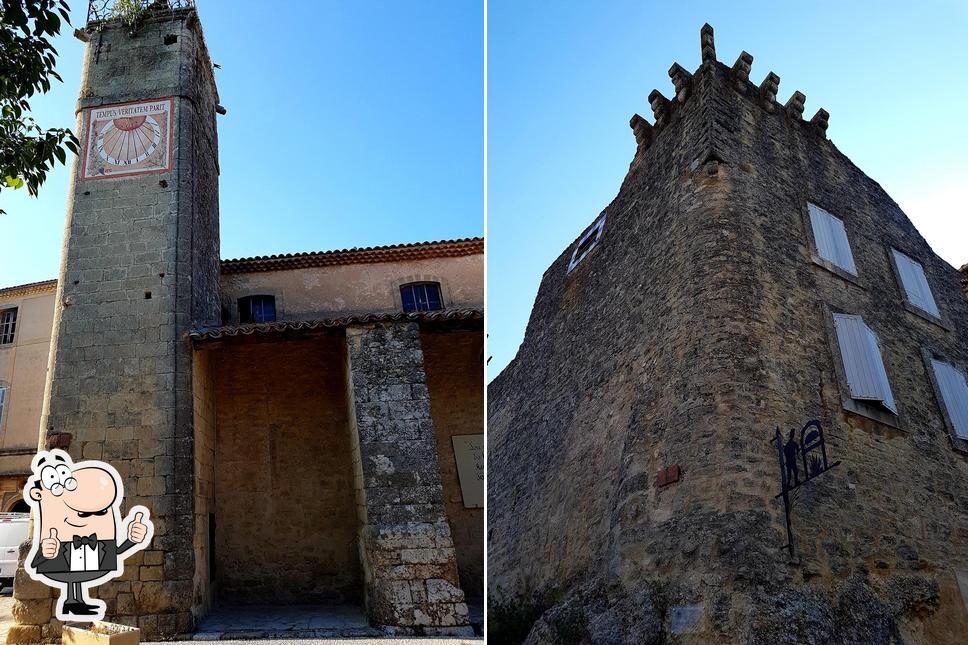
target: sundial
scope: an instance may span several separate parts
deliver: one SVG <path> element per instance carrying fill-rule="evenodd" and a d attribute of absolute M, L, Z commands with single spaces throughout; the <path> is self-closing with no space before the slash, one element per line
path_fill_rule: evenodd
<path fill-rule="evenodd" d="M 173 113 L 173 99 L 161 99 L 143 102 L 101 106 L 86 111 L 86 136 L 85 153 L 81 178 L 85 180 L 128 176 L 169 171 L 171 166 L 171 137 Z"/>

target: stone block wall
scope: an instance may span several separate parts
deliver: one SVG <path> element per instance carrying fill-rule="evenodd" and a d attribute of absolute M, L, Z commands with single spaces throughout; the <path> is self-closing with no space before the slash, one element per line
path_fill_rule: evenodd
<path fill-rule="evenodd" d="M 360 518 L 359 546 L 365 574 L 367 612 L 373 622 L 430 634 L 465 633 L 470 630 L 467 607 L 458 577 L 457 559 L 446 514 L 418 324 L 409 322 L 353 326 L 346 329 L 349 391 L 351 403 L 358 507 Z"/>
<path fill-rule="evenodd" d="M 195 510 L 192 353 L 183 335 L 192 324 L 218 321 L 217 211 L 212 212 L 217 195 L 214 108 L 217 97 L 201 30 L 194 9 L 151 14 L 134 33 L 111 23 L 92 36 L 87 49 L 79 109 L 136 100 L 175 97 L 173 166 L 167 173 L 81 182 L 75 162 L 54 323 L 54 335 L 42 423 L 43 432 L 73 434 L 70 452 L 75 459 L 94 458 L 112 462 L 125 481 L 125 508 L 140 502 L 149 508 L 156 529 L 151 548 L 128 559 L 123 577 L 97 588 L 94 593 L 107 601 L 109 618 L 141 627 L 147 639 L 187 633 L 193 626 Z M 33 622 L 22 613 L 17 622 L 38 627 L 44 640 L 58 636 L 56 623 Z M 23 633 L 28 642 L 37 634 L 29 626 Z M 84 135 L 84 112 L 79 112 L 79 132 Z"/>
<path fill-rule="evenodd" d="M 363 604 L 362 568 L 359 559 L 345 371 L 345 343 L 336 335 L 304 340 L 225 347 L 213 352 L 217 413 L 218 443 L 216 449 L 216 571 L 219 601 L 229 604 L 307 604 L 330 603 Z"/>
<path fill-rule="evenodd" d="M 483 434 L 482 424 L 484 401 L 483 365 L 481 359 L 484 338 L 482 332 L 444 333 L 423 333 L 421 337 L 432 418 L 436 437 L 445 505 L 456 552 L 460 582 L 468 601 L 484 603 L 484 508 L 466 508 L 464 504 L 452 439 L 456 435 Z"/>
<path fill-rule="evenodd" d="M 211 351 L 193 352 L 193 425 L 195 436 L 194 503 L 194 524 L 193 549 L 196 559 L 193 580 L 194 593 L 192 611 L 196 621 L 206 615 L 215 603 L 217 595 L 213 573 L 213 559 L 215 555 L 210 548 L 211 534 L 214 529 L 212 518 L 216 510 L 216 406 L 213 359 Z"/>
<path fill-rule="evenodd" d="M 591 638 L 647 643 L 675 636 L 710 641 L 954 642 L 968 630 L 968 605 L 958 587 L 968 561 L 968 457 L 952 442 L 927 372 L 923 351 L 934 351 L 963 366 L 968 362 L 968 307 L 956 270 L 936 256 L 894 202 L 825 138 L 826 120 L 801 120 L 802 106 L 777 104 L 775 86 L 751 84 L 739 60 L 731 70 L 712 55 L 693 76 L 671 70 L 678 96 L 670 102 L 653 93 L 656 127 L 638 127 L 639 148 L 618 195 L 609 206 L 600 244 L 569 274 L 573 243 L 545 273 L 520 353 L 489 388 L 489 573 L 493 582 L 517 594 L 560 588 L 565 599 L 536 626 L 532 643 L 553 639 L 555 621 L 581 611 Z M 901 414 L 896 426 L 845 410 L 828 321 L 830 307 L 861 314 L 880 337 L 886 367 Z M 814 417 L 824 423 L 830 455 L 843 463 L 800 491 L 792 520 L 801 558 L 793 561 L 779 548 L 786 542 L 775 450 L 769 442 L 775 428 L 798 428 Z M 812 261 L 807 201 L 843 217 L 860 275 L 853 282 Z M 908 310 L 890 264 L 891 246 L 921 261 L 944 319 L 938 324 Z M 681 479 L 661 487 L 656 474 L 677 464 Z"/>
<path fill-rule="evenodd" d="M 719 340 L 705 334 L 719 322 L 709 321 L 700 299 L 712 282 L 707 262 L 720 237 L 716 207 L 720 201 L 704 168 L 685 171 L 708 152 L 705 102 L 691 100 L 676 113 L 677 127 L 668 127 L 645 154 L 636 157 L 617 197 L 598 217 L 607 218 L 600 242 L 570 274 L 567 270 L 575 244 L 564 251 L 543 276 L 523 342 L 515 360 L 488 386 L 488 577 L 492 592 L 500 587 L 514 593 L 528 593 L 643 560 L 636 553 L 622 559 L 613 554 L 613 524 L 625 515 L 639 517 L 655 494 L 647 483 L 658 468 L 690 456 L 708 455 L 713 462 L 718 448 L 707 444 L 718 435 L 710 428 L 701 430 L 694 439 L 653 445 L 661 428 L 687 438 L 697 432 L 697 420 L 716 406 L 711 383 L 713 352 L 708 350 L 732 331 L 721 328 Z M 675 508 L 660 508 L 661 517 L 670 517 Z"/>

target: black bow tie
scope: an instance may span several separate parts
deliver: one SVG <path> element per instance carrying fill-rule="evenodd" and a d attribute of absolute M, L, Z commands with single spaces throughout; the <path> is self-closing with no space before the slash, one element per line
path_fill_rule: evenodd
<path fill-rule="evenodd" d="M 88 536 L 79 536 L 75 535 L 73 538 L 73 548 L 79 548 L 82 546 L 88 546 L 93 548 L 97 546 L 98 542 L 96 534 L 93 533 Z"/>

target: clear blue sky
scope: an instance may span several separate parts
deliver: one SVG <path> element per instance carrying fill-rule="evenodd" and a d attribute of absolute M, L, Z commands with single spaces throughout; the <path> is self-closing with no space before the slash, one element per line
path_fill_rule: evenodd
<path fill-rule="evenodd" d="M 314 1 L 197 0 L 212 60 L 223 67 L 215 73 L 226 115 L 219 117 L 222 258 L 483 235 L 484 10 L 482 2 L 443 0 L 356 2 Z M 0 287 L 57 277 L 59 267 L 69 170 L 60 168 L 52 174 L 38 199 L 28 199 L 24 191 L 0 191 L 0 206 L 9 214 L 0 217 Z M 57 66 L 65 82 L 34 102 L 35 116 L 43 127 L 74 127 L 74 108 L 80 82 L 83 47 L 68 28 L 56 44 L 61 55 Z M 74 25 L 84 24 L 87 1 L 71 0 Z"/>
<path fill-rule="evenodd" d="M 715 28 L 717 58 L 731 65 L 743 49 L 755 56 L 750 79 L 758 84 L 771 69 L 781 77 L 779 100 L 784 104 L 795 89 L 805 93 L 808 119 L 821 106 L 831 113 L 828 137 L 900 204 L 941 257 L 957 267 L 968 262 L 968 129 L 965 118 L 968 101 L 965 36 L 968 31 L 968 4 L 962 0 L 922 2 L 659 2 L 633 1 L 553 3 L 491 0 L 488 7 L 488 287 L 489 379 L 498 374 L 518 350 L 543 271 L 616 194 L 636 148 L 627 120 L 636 112 L 653 121 L 647 98 L 653 87 L 672 97 L 673 91 L 667 72 L 674 61 L 693 71 L 700 63 L 699 30 L 705 21 Z"/>

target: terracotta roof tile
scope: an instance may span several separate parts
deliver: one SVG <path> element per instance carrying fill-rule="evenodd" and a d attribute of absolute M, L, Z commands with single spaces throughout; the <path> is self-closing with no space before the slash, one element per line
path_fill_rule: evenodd
<path fill-rule="evenodd" d="M 462 308 L 428 312 L 417 312 L 411 313 L 397 312 L 354 314 L 336 318 L 292 321 L 278 321 L 270 323 L 254 323 L 192 329 L 187 336 L 196 343 L 240 336 L 248 336 L 279 333 L 289 331 L 307 331 L 343 327 L 354 324 L 413 321 L 420 322 L 439 322 L 483 320 L 484 310 L 477 308 Z"/>
<path fill-rule="evenodd" d="M 274 255 L 222 260 L 221 267 L 222 274 L 245 273 L 339 265 L 373 263 L 402 261 L 441 257 L 456 257 L 484 253 L 484 241 L 482 237 L 471 238 L 357 248 L 319 252 Z"/>
<path fill-rule="evenodd" d="M 56 290 L 57 284 L 57 279 L 49 280 L 30 283 L 3 288 L 0 288 L 0 297 L 11 297 L 31 294 L 46 291 Z"/>
<path fill-rule="evenodd" d="M 221 260 L 221 274 L 229 274 L 259 272 L 342 265 L 404 261 L 440 257 L 457 257 L 484 253 L 484 239 L 479 237 L 448 240 L 366 247 L 327 251 L 261 256 Z M 57 288 L 57 279 L 0 288 L 0 297 Z"/>

